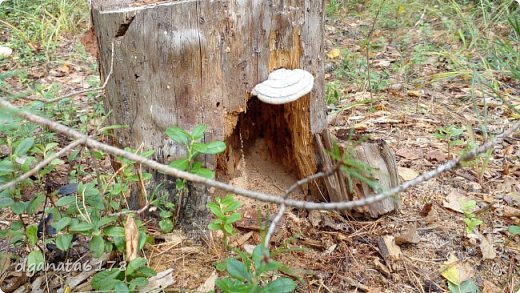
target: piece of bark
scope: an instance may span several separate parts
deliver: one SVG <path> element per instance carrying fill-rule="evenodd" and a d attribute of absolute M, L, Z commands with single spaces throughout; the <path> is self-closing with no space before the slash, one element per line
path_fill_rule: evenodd
<path fill-rule="evenodd" d="M 142 293 L 155 292 L 162 292 L 168 287 L 174 284 L 173 276 L 172 275 L 173 269 L 169 269 L 164 271 L 160 272 L 155 276 L 148 279 L 148 284 L 144 287 L 138 290 Z"/>
<path fill-rule="evenodd" d="M 406 230 L 395 238 L 395 242 L 397 245 L 406 244 L 415 244 L 420 242 L 420 237 L 418 233 L 415 225 L 410 225 Z"/>
<path fill-rule="evenodd" d="M 396 245 L 395 241 L 394 236 L 388 235 L 381 237 L 378 242 L 378 246 L 380 251 L 380 253 L 388 267 L 392 270 L 392 263 L 400 259 L 401 255 L 401 251 L 400 247 Z"/>
<path fill-rule="evenodd" d="M 365 142 L 355 148 L 355 159 L 359 160 L 371 167 L 373 171 L 373 179 L 377 180 L 381 190 L 387 190 L 398 186 L 399 182 L 395 156 L 389 146 L 383 140 L 371 142 Z M 401 204 L 399 195 L 394 195 L 383 200 L 360 208 L 356 209 L 357 212 L 361 212 L 365 214 L 369 214 L 373 219 L 400 208 Z M 355 179 L 353 183 L 355 191 L 353 195 L 353 199 L 359 199 L 369 197 L 376 193 L 365 183 Z"/>

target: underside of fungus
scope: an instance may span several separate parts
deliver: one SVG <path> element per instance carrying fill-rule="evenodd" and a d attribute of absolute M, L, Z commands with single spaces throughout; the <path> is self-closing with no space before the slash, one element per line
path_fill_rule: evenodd
<path fill-rule="evenodd" d="M 314 82 L 314 78 L 311 73 L 301 69 L 297 69 L 291 70 L 282 68 L 274 71 L 269 74 L 268 79 L 263 82 L 256 85 L 252 91 L 251 94 L 258 97 L 260 101 L 270 104 L 285 104 L 294 101 L 307 94 L 312 90 Z"/>

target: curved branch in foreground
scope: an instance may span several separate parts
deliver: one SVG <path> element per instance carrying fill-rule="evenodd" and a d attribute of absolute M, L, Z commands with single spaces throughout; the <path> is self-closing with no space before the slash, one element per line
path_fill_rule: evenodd
<path fill-rule="evenodd" d="M 304 209 L 313 210 L 346 210 L 374 203 L 382 200 L 397 193 L 401 192 L 459 166 L 464 162 L 471 160 L 480 154 L 500 143 L 507 137 L 520 127 L 520 120 L 516 122 L 508 129 L 494 139 L 486 142 L 473 149 L 459 158 L 447 162 L 430 171 L 422 174 L 412 180 L 405 182 L 399 186 L 370 197 L 358 200 L 341 202 L 327 203 L 319 203 L 288 199 L 281 196 L 252 191 L 240 188 L 221 182 L 209 179 L 193 174 L 175 169 L 168 166 L 127 151 L 99 142 L 68 127 L 28 112 L 19 109 L 8 102 L 4 98 L 0 98 L 0 108 L 4 108 L 14 114 L 27 120 L 68 136 L 75 139 L 84 139 L 85 145 L 114 155 L 123 157 L 136 162 L 165 174 L 208 186 L 217 188 L 252 199 Z"/>

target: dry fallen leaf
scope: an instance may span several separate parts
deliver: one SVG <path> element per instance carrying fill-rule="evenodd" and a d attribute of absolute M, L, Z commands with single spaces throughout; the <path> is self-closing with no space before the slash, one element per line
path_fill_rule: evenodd
<path fill-rule="evenodd" d="M 427 153 L 426 153 L 425 157 L 428 161 L 432 161 L 443 162 L 445 161 L 447 157 L 446 154 L 445 154 L 439 150 L 435 150 L 432 150 Z"/>
<path fill-rule="evenodd" d="M 432 205 L 434 205 L 430 202 L 428 203 L 426 203 L 421 210 L 419 214 L 423 217 L 424 217 L 428 216 L 431 210 L 432 210 Z"/>
<path fill-rule="evenodd" d="M 406 181 L 412 180 L 412 179 L 416 178 L 419 174 L 418 172 L 410 168 L 400 167 L 398 167 L 398 173 L 401 178 Z"/>
<path fill-rule="evenodd" d="M 480 241 L 480 249 L 484 260 L 485 259 L 493 259 L 496 257 L 496 253 L 493 247 L 493 242 L 491 236 L 491 234 L 488 234 L 487 237 L 483 235 L 479 235 Z"/>
<path fill-rule="evenodd" d="M 341 52 L 340 51 L 339 49 L 335 48 L 333 49 L 332 49 L 327 53 L 327 57 L 331 59 L 335 59 L 339 57 Z"/>
<path fill-rule="evenodd" d="M 514 208 L 515 207 L 504 206 L 504 210 L 503 215 L 506 217 L 520 217 L 520 209 Z"/>
<path fill-rule="evenodd" d="M 487 280 L 484 280 L 483 286 L 482 293 L 492 293 L 501 292 L 502 290 L 494 284 L 491 282 Z"/>
<path fill-rule="evenodd" d="M 474 274 L 474 270 L 469 264 L 465 263 L 461 263 L 457 257 L 451 253 L 448 259 L 441 268 L 441 275 L 446 279 L 455 285 L 459 285 L 463 282 L 472 278 Z"/>
<path fill-rule="evenodd" d="M 448 195 L 443 202 L 443 206 L 447 208 L 457 212 L 462 213 L 464 212 L 461 203 L 469 200 L 469 198 L 465 196 L 463 191 L 461 190 L 453 189 Z"/>
<path fill-rule="evenodd" d="M 415 160 L 420 158 L 424 156 L 423 155 L 422 151 L 418 150 L 414 150 L 407 148 L 401 148 L 403 149 L 399 149 L 396 151 L 396 155 L 404 158 L 408 160 Z"/>
<path fill-rule="evenodd" d="M 406 230 L 395 238 L 395 242 L 397 245 L 406 244 L 415 244 L 420 242 L 420 237 L 418 233 L 417 232 L 416 226 L 412 224 L 408 226 Z"/>
<path fill-rule="evenodd" d="M 316 210 L 311 210 L 308 215 L 308 219 L 313 227 L 316 227 L 321 223 L 322 219 L 320 211 Z"/>

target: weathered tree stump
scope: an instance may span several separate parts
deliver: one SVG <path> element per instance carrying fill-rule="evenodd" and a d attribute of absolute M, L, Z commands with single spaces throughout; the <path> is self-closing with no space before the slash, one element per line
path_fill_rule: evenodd
<path fill-rule="evenodd" d="M 115 144 L 155 150 L 155 159 L 165 163 L 185 156 L 185 150 L 168 139 L 164 133 L 167 128 L 174 125 L 189 130 L 201 122 L 209 126 L 204 141 L 223 140 L 228 147 L 225 153 L 216 157 L 205 157 L 203 162 L 207 168 L 217 169 L 217 177 L 227 174 L 232 174 L 241 158 L 241 140 L 252 141 L 258 138 L 264 139 L 272 160 L 280 162 L 301 179 L 333 165 L 325 149 L 332 145 L 326 127 L 326 106 L 324 101 L 323 24 L 323 1 L 299 0 L 284 1 L 280 0 L 266 1 L 249 0 L 237 1 L 165 1 L 93 0 L 92 20 L 99 46 L 99 59 L 101 76 L 106 77 L 111 67 L 112 47 L 114 43 L 113 71 L 106 88 L 105 107 L 112 111 L 108 122 L 128 126 L 115 131 Z M 266 79 L 269 73 L 280 68 L 308 70 L 314 77 L 314 89 L 307 95 L 293 102 L 282 105 L 271 105 L 263 103 L 250 95 L 253 87 Z M 204 213 L 208 195 L 206 188 L 192 186 L 190 196 L 185 197 L 182 222 L 187 229 L 205 227 Z M 304 187 L 304 192 L 316 199 L 329 196 L 333 200 L 348 200 L 344 178 L 340 173 Z M 161 174 L 154 174 L 157 182 L 166 180 Z"/>
<path fill-rule="evenodd" d="M 185 156 L 185 150 L 167 139 L 163 132 L 172 125 L 190 130 L 198 123 L 208 124 L 208 131 L 204 141 L 223 140 L 229 145 L 226 153 L 215 158 L 206 157 L 204 162 L 207 167 L 217 169 L 219 174 L 232 172 L 240 159 L 240 134 L 246 139 L 263 136 L 274 160 L 279 160 L 301 178 L 317 172 L 320 159 L 314 138 L 326 129 L 326 108 L 323 97 L 323 1 L 298 0 L 294 1 L 165 1 L 93 0 L 92 18 L 99 46 L 100 71 L 103 77 L 109 73 L 111 61 L 111 44 L 115 43 L 113 72 L 106 88 L 105 107 L 111 110 L 110 123 L 129 126 L 116 131 L 116 145 L 137 147 L 143 145 L 145 149 L 154 149 L 157 161 L 167 162 Z M 266 79 L 269 73 L 278 68 L 300 68 L 311 72 L 315 78 L 313 91 L 297 101 L 283 105 L 268 105 L 251 96 L 250 92 L 256 84 Z M 197 204 L 190 209 L 203 209 L 206 201 L 195 198 L 208 196 L 203 192 L 198 195 L 191 195 L 189 200 Z M 308 192 L 315 193 L 316 184 L 308 186 Z M 183 215 L 197 214 L 192 211 Z"/>

